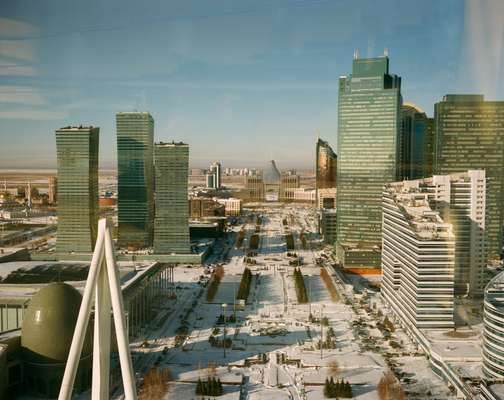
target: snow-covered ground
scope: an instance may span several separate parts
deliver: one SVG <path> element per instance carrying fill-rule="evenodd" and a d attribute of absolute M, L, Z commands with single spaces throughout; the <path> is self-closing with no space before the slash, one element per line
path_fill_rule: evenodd
<path fill-rule="evenodd" d="M 362 312 L 351 302 L 345 302 L 343 285 L 336 277 L 334 283 L 340 294 L 341 301 L 332 301 L 315 261 L 320 255 L 320 242 L 315 233 L 315 220 L 312 209 L 297 205 L 253 210 L 262 216 L 260 249 L 253 258 L 257 264 L 248 266 L 254 274 L 245 310 L 234 310 L 234 300 L 245 266 L 244 258 L 247 254 L 251 236 L 255 230 L 255 219 L 243 221 L 247 232 L 244 244 L 240 249 L 233 248 L 228 255 L 229 261 L 213 259 L 214 264 L 224 262 L 224 277 L 214 298 L 210 303 L 195 281 L 203 272 L 203 268 L 176 268 L 175 278 L 179 287 L 177 301 L 168 306 L 171 310 L 162 326 L 147 335 L 152 344 L 147 350 L 138 348 L 141 341 L 136 343 L 144 367 L 155 362 L 162 368 L 169 368 L 173 378 L 167 398 L 184 400 L 196 398 L 195 389 L 198 378 L 218 377 L 223 384 L 224 392 L 223 399 L 322 399 L 325 379 L 331 376 L 350 382 L 355 399 L 366 400 L 376 399 L 378 382 L 389 368 L 383 355 L 390 347 L 381 337 L 371 313 Z M 410 379 L 408 388 L 411 392 L 424 393 L 428 390 L 439 399 L 450 399 L 445 384 L 432 373 L 423 357 L 417 356 L 407 360 L 399 367 Z M 310 303 L 298 304 L 293 276 L 294 267 L 290 265 L 284 235 L 286 231 L 292 232 L 296 240 L 296 253 L 304 260 L 301 267 Z M 355 323 L 360 320 L 368 324 L 367 332 L 376 342 L 376 352 L 363 345 L 363 336 L 355 330 Z M 321 337 L 325 340 L 330 329 L 334 332 L 335 349 L 318 350 L 315 345 Z M 176 332 L 184 320 L 188 329 L 187 337 L 181 346 L 175 347 Z M 213 335 L 217 341 L 232 338 L 232 348 L 212 347 L 208 338 Z M 218 325 L 223 303 L 228 304 L 224 311 L 228 317 L 236 313 L 236 321 Z M 301 230 L 313 241 L 303 250 L 300 238 Z M 394 339 L 409 345 L 402 332 L 397 331 Z M 321 327 L 320 318 L 327 318 L 328 325 Z M 283 223 L 284 218 L 288 223 L 288 230 Z"/>

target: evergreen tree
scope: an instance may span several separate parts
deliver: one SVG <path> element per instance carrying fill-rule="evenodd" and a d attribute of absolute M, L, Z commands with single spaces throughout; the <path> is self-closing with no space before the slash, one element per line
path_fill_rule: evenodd
<path fill-rule="evenodd" d="M 196 389 L 196 395 L 201 395 L 203 394 L 202 383 L 201 379 L 199 377 L 198 379 Z"/>
<path fill-rule="evenodd" d="M 325 397 L 330 397 L 329 381 L 327 377 L 326 376 L 323 393 Z"/>

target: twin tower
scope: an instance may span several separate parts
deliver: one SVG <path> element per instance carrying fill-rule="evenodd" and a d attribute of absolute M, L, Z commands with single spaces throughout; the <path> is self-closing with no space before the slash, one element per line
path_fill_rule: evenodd
<path fill-rule="evenodd" d="M 187 190 L 189 154 L 189 145 L 180 142 L 160 143 L 154 144 L 154 120 L 148 112 L 121 112 L 116 115 L 117 138 L 118 192 L 118 247 L 133 250 L 153 248 L 155 254 L 190 254 L 190 240 L 189 236 Z M 99 212 L 98 199 L 99 195 L 98 178 L 99 127 L 64 127 L 56 131 L 56 136 L 58 167 L 58 232 L 56 248 L 57 253 L 90 253 L 94 247 Z"/>

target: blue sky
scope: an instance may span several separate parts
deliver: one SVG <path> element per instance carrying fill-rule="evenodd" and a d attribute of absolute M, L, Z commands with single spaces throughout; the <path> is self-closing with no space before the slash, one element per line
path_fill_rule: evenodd
<path fill-rule="evenodd" d="M 336 0 L 222 1 L 218 0 L 150 1 L 111 0 L 65 1 L 0 0 L 0 167 L 55 167 L 54 130 L 64 125 L 91 124 L 100 127 L 100 156 L 102 168 L 115 166 L 115 112 L 135 109 L 150 111 L 155 120 L 156 140 L 184 140 L 190 144 L 191 165 L 203 166 L 213 159 L 221 160 L 224 166 L 255 166 L 275 157 L 280 167 L 313 167 L 316 130 L 336 148 L 337 138 L 337 77 L 350 73 L 354 49 L 358 49 L 361 56 L 377 56 L 389 48 L 391 72 L 402 76 L 404 100 L 416 103 L 432 116 L 434 103 L 447 93 L 482 92 L 490 99 L 504 99 L 503 58 L 504 1 L 496 0 L 381 0 Z"/>

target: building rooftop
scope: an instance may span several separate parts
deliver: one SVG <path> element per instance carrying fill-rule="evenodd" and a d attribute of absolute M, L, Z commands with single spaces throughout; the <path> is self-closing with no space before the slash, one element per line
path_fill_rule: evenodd
<path fill-rule="evenodd" d="M 96 128 L 91 125 L 89 126 L 78 125 L 80 126 L 68 126 L 58 129 L 58 131 L 75 131 L 86 130 L 90 130 Z"/>
<path fill-rule="evenodd" d="M 173 142 L 161 142 L 163 141 L 154 144 L 157 146 L 164 147 L 186 146 L 188 146 L 188 144 L 181 141 L 179 142 L 171 141 Z"/>
<path fill-rule="evenodd" d="M 420 239 L 428 240 L 445 239 L 455 239 L 452 229 L 452 225 L 443 221 L 438 211 L 432 209 L 429 203 L 429 188 L 421 185 L 421 183 L 427 183 L 428 179 L 424 180 L 406 181 L 387 184 L 387 188 L 393 196 L 394 200 L 404 214 L 411 227 Z"/>

